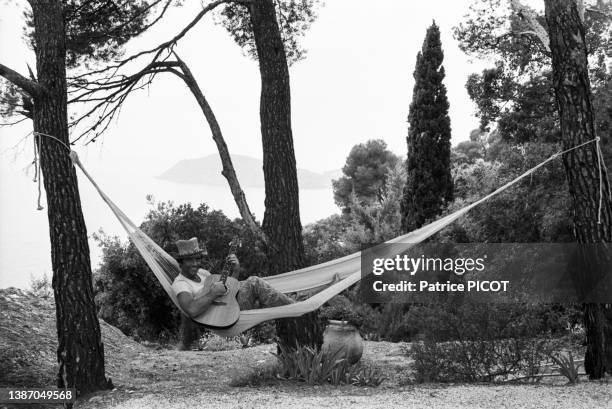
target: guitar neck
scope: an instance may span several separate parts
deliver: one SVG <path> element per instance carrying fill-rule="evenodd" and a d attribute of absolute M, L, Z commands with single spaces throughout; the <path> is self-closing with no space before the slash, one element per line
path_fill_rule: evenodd
<path fill-rule="evenodd" d="M 225 284 L 229 275 L 231 271 L 231 265 L 232 264 L 227 261 L 225 261 L 222 270 L 220 274 L 220 280 L 218 280 L 224 284 Z M 230 250 L 229 248 L 228 256 L 235 253 L 237 248 L 237 244 L 233 242 L 230 245 Z"/>

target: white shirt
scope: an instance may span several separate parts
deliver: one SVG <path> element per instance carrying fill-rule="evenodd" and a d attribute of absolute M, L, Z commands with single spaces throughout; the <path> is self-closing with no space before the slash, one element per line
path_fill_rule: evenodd
<path fill-rule="evenodd" d="M 206 277 L 212 275 L 209 271 L 200 268 L 197 273 L 200 278 L 200 283 L 189 279 L 180 273 L 174 280 L 172 284 L 172 289 L 176 295 L 183 292 L 188 292 L 192 294 L 196 293 L 204 288 L 205 282 Z"/>

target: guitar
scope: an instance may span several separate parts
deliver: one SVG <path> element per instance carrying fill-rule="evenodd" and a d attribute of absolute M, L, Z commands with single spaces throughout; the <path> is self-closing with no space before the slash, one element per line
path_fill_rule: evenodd
<path fill-rule="evenodd" d="M 240 309 L 236 297 L 238 291 L 240 286 L 237 279 L 229 276 L 233 265 L 226 260 L 220 274 L 213 274 L 205 278 L 204 286 L 210 288 L 213 283 L 220 282 L 226 286 L 227 290 L 226 294 L 215 299 L 209 308 L 202 314 L 194 318 L 194 320 L 208 327 L 215 329 L 222 329 L 229 328 L 237 322 L 240 316 Z M 235 254 L 237 248 L 241 246 L 241 241 L 238 237 L 234 237 L 230 243 L 229 248 L 229 254 Z"/>

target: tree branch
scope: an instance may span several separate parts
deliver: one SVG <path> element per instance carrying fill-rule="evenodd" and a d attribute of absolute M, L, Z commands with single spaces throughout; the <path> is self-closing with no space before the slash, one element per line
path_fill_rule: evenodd
<path fill-rule="evenodd" d="M 71 80 L 75 80 L 97 74 L 101 74 L 112 70 L 116 71 L 128 63 L 142 56 L 155 53 L 153 60 L 157 60 L 163 51 L 167 49 L 170 49 L 183 37 L 209 12 L 221 4 L 226 3 L 236 2 L 236 0 L 217 0 L 202 8 L 202 9 L 189 24 L 188 24 L 176 35 L 171 39 L 151 49 L 139 52 L 118 62 L 118 63 L 106 67 L 99 70 L 93 71 L 70 78 Z"/>
<path fill-rule="evenodd" d="M 141 17 L 162 2 L 162 0 L 156 0 L 143 9 L 138 13 L 134 14 L 131 18 L 125 21 L 121 24 L 111 28 L 109 31 L 98 33 L 92 33 L 90 38 L 111 37 L 117 37 L 112 34 L 119 32 L 137 19 Z M 166 2 L 158 16 L 157 16 L 149 23 L 140 28 L 138 31 L 134 32 L 134 36 L 138 36 L 160 21 L 165 14 L 172 2 L 172 0 L 165 0 Z M 68 21 L 78 13 L 73 13 L 71 17 L 66 19 Z M 93 14 L 97 11 L 95 10 L 89 12 Z M 104 6 L 100 6 L 101 9 Z"/>
<path fill-rule="evenodd" d="M 71 78 L 70 103 L 93 103 L 93 107 L 90 107 L 69 125 L 74 126 L 95 113 L 97 120 L 75 139 L 77 140 L 91 132 L 95 135 L 86 143 L 93 142 L 107 128 L 110 122 L 118 113 L 123 103 L 131 92 L 145 87 L 151 84 L 156 74 L 166 72 L 174 74 L 186 84 L 196 99 L 209 125 L 223 164 L 222 174 L 228 182 L 230 189 L 243 219 L 253 234 L 268 246 L 268 239 L 255 221 L 239 183 L 225 142 L 219 125 L 209 104 L 188 67 L 173 50 L 178 41 L 188 33 L 201 19 L 204 15 L 221 4 L 233 2 L 248 4 L 252 0 L 217 0 L 204 7 L 189 24 L 171 39 L 151 49 L 139 52 L 114 64 L 99 70 L 85 73 Z M 119 74 L 119 70 L 125 65 L 147 55 L 151 56 L 151 61 L 143 68 L 131 75 Z M 171 53 L 175 55 L 176 61 L 167 61 Z"/>
<path fill-rule="evenodd" d="M 24 117 L 20 119 L 16 120 L 12 122 L 6 122 L 0 123 L 0 126 L 11 126 L 22 122 L 30 118 L 24 113 L 20 111 L 19 113 L 23 115 Z"/>
<path fill-rule="evenodd" d="M 584 23 L 585 11 L 585 5 L 584 0 L 576 0 L 577 7 L 579 15 L 580 20 Z"/>
<path fill-rule="evenodd" d="M 524 23 L 532 29 L 529 33 L 533 32 L 537 36 L 547 52 L 550 53 L 550 42 L 547 31 L 544 28 L 537 20 L 535 12 L 530 8 L 524 5 L 518 0 L 511 0 L 511 8 Z"/>
<path fill-rule="evenodd" d="M 127 97 L 130 92 L 141 89 L 151 84 L 153 77 L 160 72 L 170 72 L 181 78 L 182 74 L 165 63 L 177 42 L 182 38 L 209 12 L 221 4 L 234 2 L 238 0 L 216 0 L 207 5 L 177 34 L 171 39 L 160 44 L 154 48 L 136 53 L 116 63 L 97 70 L 84 73 L 69 78 L 69 94 L 72 98 L 67 102 L 72 103 L 77 102 L 81 103 L 94 102 L 94 106 L 75 120 L 71 122 L 70 126 L 74 126 L 95 113 L 98 117 L 94 124 L 77 137 L 77 140 L 89 133 L 94 133 L 93 141 L 108 127 L 108 123 L 120 110 L 120 106 Z M 150 56 L 151 60 L 148 65 L 132 76 L 126 76 L 119 73 L 120 69 L 129 63 L 133 62 L 144 56 Z M 149 79 L 139 86 L 136 85 L 146 75 L 150 75 Z"/>
<path fill-rule="evenodd" d="M 220 127 L 212 110 L 189 68 L 176 52 L 173 52 L 183 74 L 182 78 L 194 96 L 200 107 L 209 125 L 213 139 L 216 144 L 222 163 L 223 170 L 221 172 L 228 182 L 229 186 L 242 218 L 253 233 L 267 245 L 269 240 L 255 221 L 248 205 L 245 194 L 241 187 L 234 169 L 231 157 Z"/>
<path fill-rule="evenodd" d="M 612 19 L 612 15 L 600 10 L 591 8 L 585 8 L 585 11 L 591 13 L 598 14 L 605 17 L 609 19 Z"/>
<path fill-rule="evenodd" d="M 98 136 L 106 130 L 109 124 L 119 111 L 122 104 L 131 92 L 145 87 L 151 83 L 156 74 L 166 72 L 174 74 L 184 82 L 193 94 L 207 121 L 218 150 L 223 166 L 222 174 L 228 182 L 229 186 L 242 218 L 252 233 L 267 245 L 269 240 L 254 219 L 247 202 L 245 194 L 240 185 L 225 141 L 219 124 L 210 106 L 188 66 L 176 53 L 172 52 L 177 61 L 153 61 L 139 71 L 131 75 L 116 75 L 105 78 L 99 81 L 89 81 L 77 86 L 73 93 L 77 94 L 68 102 L 94 103 L 94 105 L 72 122 L 71 127 L 95 113 L 97 118 L 92 126 L 78 136 L 73 142 L 90 132 L 95 134 L 87 143 L 95 141 Z M 141 80 L 148 76 L 144 83 L 140 84 Z"/>
<path fill-rule="evenodd" d="M 0 63 L 0 75 L 27 93 L 34 98 L 41 94 L 45 90 L 42 86 L 36 82 L 29 79 L 23 76 L 17 72 Z"/>
<path fill-rule="evenodd" d="M 69 103 L 82 102 L 80 103 L 94 102 L 94 106 L 89 109 L 75 120 L 71 122 L 70 126 L 74 126 L 95 113 L 99 112 L 97 120 L 76 138 L 73 142 L 77 141 L 92 131 L 94 135 L 88 142 L 95 141 L 97 137 L 107 129 L 111 121 L 120 111 L 122 105 L 131 92 L 142 89 L 150 85 L 157 74 L 163 72 L 171 72 L 176 71 L 172 68 L 177 66 L 177 62 L 161 61 L 154 61 L 135 74 L 128 76 L 120 76 L 116 79 L 110 79 L 103 83 L 94 82 L 87 84 L 80 88 L 84 92 L 69 100 Z M 143 83 L 139 85 L 140 80 L 148 75 L 148 77 Z"/>

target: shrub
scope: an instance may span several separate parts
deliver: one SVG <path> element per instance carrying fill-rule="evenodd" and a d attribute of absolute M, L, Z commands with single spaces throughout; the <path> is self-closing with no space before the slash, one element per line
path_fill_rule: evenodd
<path fill-rule="evenodd" d="M 416 306 L 411 309 L 410 321 L 415 323 L 419 322 L 425 341 L 414 345 L 407 353 L 415 362 L 415 382 L 471 382 L 504 380 L 517 373 L 527 376 L 534 376 L 538 374 L 541 362 L 548 360 L 551 353 L 556 350 L 561 342 L 561 324 L 563 314 L 551 318 L 552 307 L 504 304 L 473 304 L 467 302 L 455 308 L 440 306 Z"/>
<path fill-rule="evenodd" d="M 523 374 L 530 377 L 536 376 L 539 372 L 540 362 L 545 361 L 556 346 L 554 340 L 518 339 L 477 340 L 469 341 L 465 340 L 440 343 L 435 343 L 430 340 L 420 343 L 415 343 L 407 354 L 414 359 L 415 382 L 488 382 L 505 380 L 515 374 Z"/>
<path fill-rule="evenodd" d="M 363 337 L 370 340 L 380 340 L 380 323 L 383 318 L 381 312 L 366 303 L 353 302 L 349 297 L 342 295 L 338 295 L 329 300 L 320 310 L 319 318 L 323 320 L 337 320 L 346 321 L 358 328 Z"/>
<path fill-rule="evenodd" d="M 360 317 L 361 323 L 359 330 L 363 337 L 369 340 L 379 341 L 381 337 L 378 330 L 382 316 L 380 311 L 370 306 L 369 304 L 363 303 L 355 306 L 355 313 Z"/>
<path fill-rule="evenodd" d="M 409 312 L 410 304 L 388 303 L 381 306 L 380 319 L 377 326 L 377 332 L 381 338 L 394 342 L 411 340 L 416 333 L 419 330 L 407 323 L 406 314 Z"/>
<path fill-rule="evenodd" d="M 384 338 L 393 341 L 411 341 L 421 336 L 439 342 L 462 339 L 477 339 L 483 331 L 492 334 L 497 332 L 499 338 L 521 334 L 525 337 L 531 336 L 535 337 L 542 333 L 552 337 L 560 337 L 570 335 L 575 325 L 581 321 L 581 309 L 571 306 L 536 304 L 480 304 L 458 299 L 448 299 L 438 304 L 427 305 L 423 304 L 385 304 L 382 309 L 379 330 Z"/>
<path fill-rule="evenodd" d="M 51 281 L 45 272 L 42 277 L 36 278 L 31 274 L 30 281 L 30 291 L 34 296 L 44 298 L 48 298 L 53 296 L 53 291 Z"/>
<path fill-rule="evenodd" d="M 150 341 L 171 340 L 176 338 L 180 324 L 179 313 L 132 243 L 124 243 L 116 237 L 108 237 L 102 233 L 95 236 L 103 252 L 102 264 L 94 274 L 95 299 L 100 317 L 129 335 Z M 243 246 L 236 252 L 245 271 L 258 274 L 265 269 L 265 257 L 257 240 L 244 225 L 241 221 L 231 221 L 222 212 L 211 210 L 204 203 L 195 209 L 189 204 L 176 206 L 170 202 L 158 204 L 156 208 L 149 213 L 139 228 L 166 251 L 171 254 L 176 251 L 174 243 L 177 239 L 195 237 L 205 243 L 209 255 L 204 267 L 214 272 L 220 266 L 227 255 L 227 245 L 234 236 L 238 235 L 242 238 Z"/>
<path fill-rule="evenodd" d="M 319 317 L 324 320 L 334 320 L 347 321 L 351 324 L 359 328 L 363 322 L 363 317 L 356 311 L 355 307 L 347 297 L 340 295 L 338 295 L 329 300 L 326 306 L 320 309 Z"/>
<path fill-rule="evenodd" d="M 333 215 L 329 217 L 307 225 L 303 228 L 303 236 L 305 252 L 305 257 L 307 265 L 312 265 L 321 263 L 341 257 L 350 253 L 350 249 L 346 248 L 343 244 L 343 236 L 346 230 L 350 225 L 350 218 L 345 215 Z"/>
<path fill-rule="evenodd" d="M 467 215 L 446 228 L 440 234 L 440 238 L 446 237 L 455 242 L 470 242 L 509 243 L 550 242 L 559 243 L 572 241 L 571 208 L 571 199 L 568 192 L 562 161 L 553 161 L 533 174 L 530 178 L 519 183 L 470 211 Z M 529 143 L 521 145 L 511 145 L 501 142 L 496 144 L 497 153 L 485 161 L 480 160 L 471 165 L 459 165 L 454 168 L 455 201 L 450 204 L 447 210 L 451 212 L 477 200 L 541 162 L 560 149 L 557 144 L 543 143 Z"/>
<path fill-rule="evenodd" d="M 99 316 L 110 324 L 117 327 L 123 332 L 136 338 L 151 341 L 169 340 L 175 337 L 178 330 L 180 319 L 179 313 L 159 283 L 133 245 L 121 242 L 118 237 L 96 236 L 103 251 L 103 258 L 100 267 L 94 274 L 94 283 L 95 298 Z"/>
<path fill-rule="evenodd" d="M 439 304 L 415 304 L 385 303 L 373 307 L 368 304 L 359 304 L 343 296 L 336 296 L 321 309 L 321 317 L 328 319 L 345 319 L 359 323 L 361 335 L 370 340 L 387 340 L 393 342 L 430 339 L 436 342 L 443 342 L 460 339 L 464 337 L 477 337 L 482 326 L 487 326 L 489 331 L 500 331 L 500 337 L 519 331 L 524 334 L 532 334 L 535 338 L 540 332 L 552 337 L 572 336 L 579 339 L 583 334 L 579 332 L 582 315 L 580 308 L 574 306 L 554 305 L 501 304 L 491 306 L 482 304 L 461 304 L 461 298 L 441 299 Z M 357 298 L 348 292 L 351 298 Z"/>

